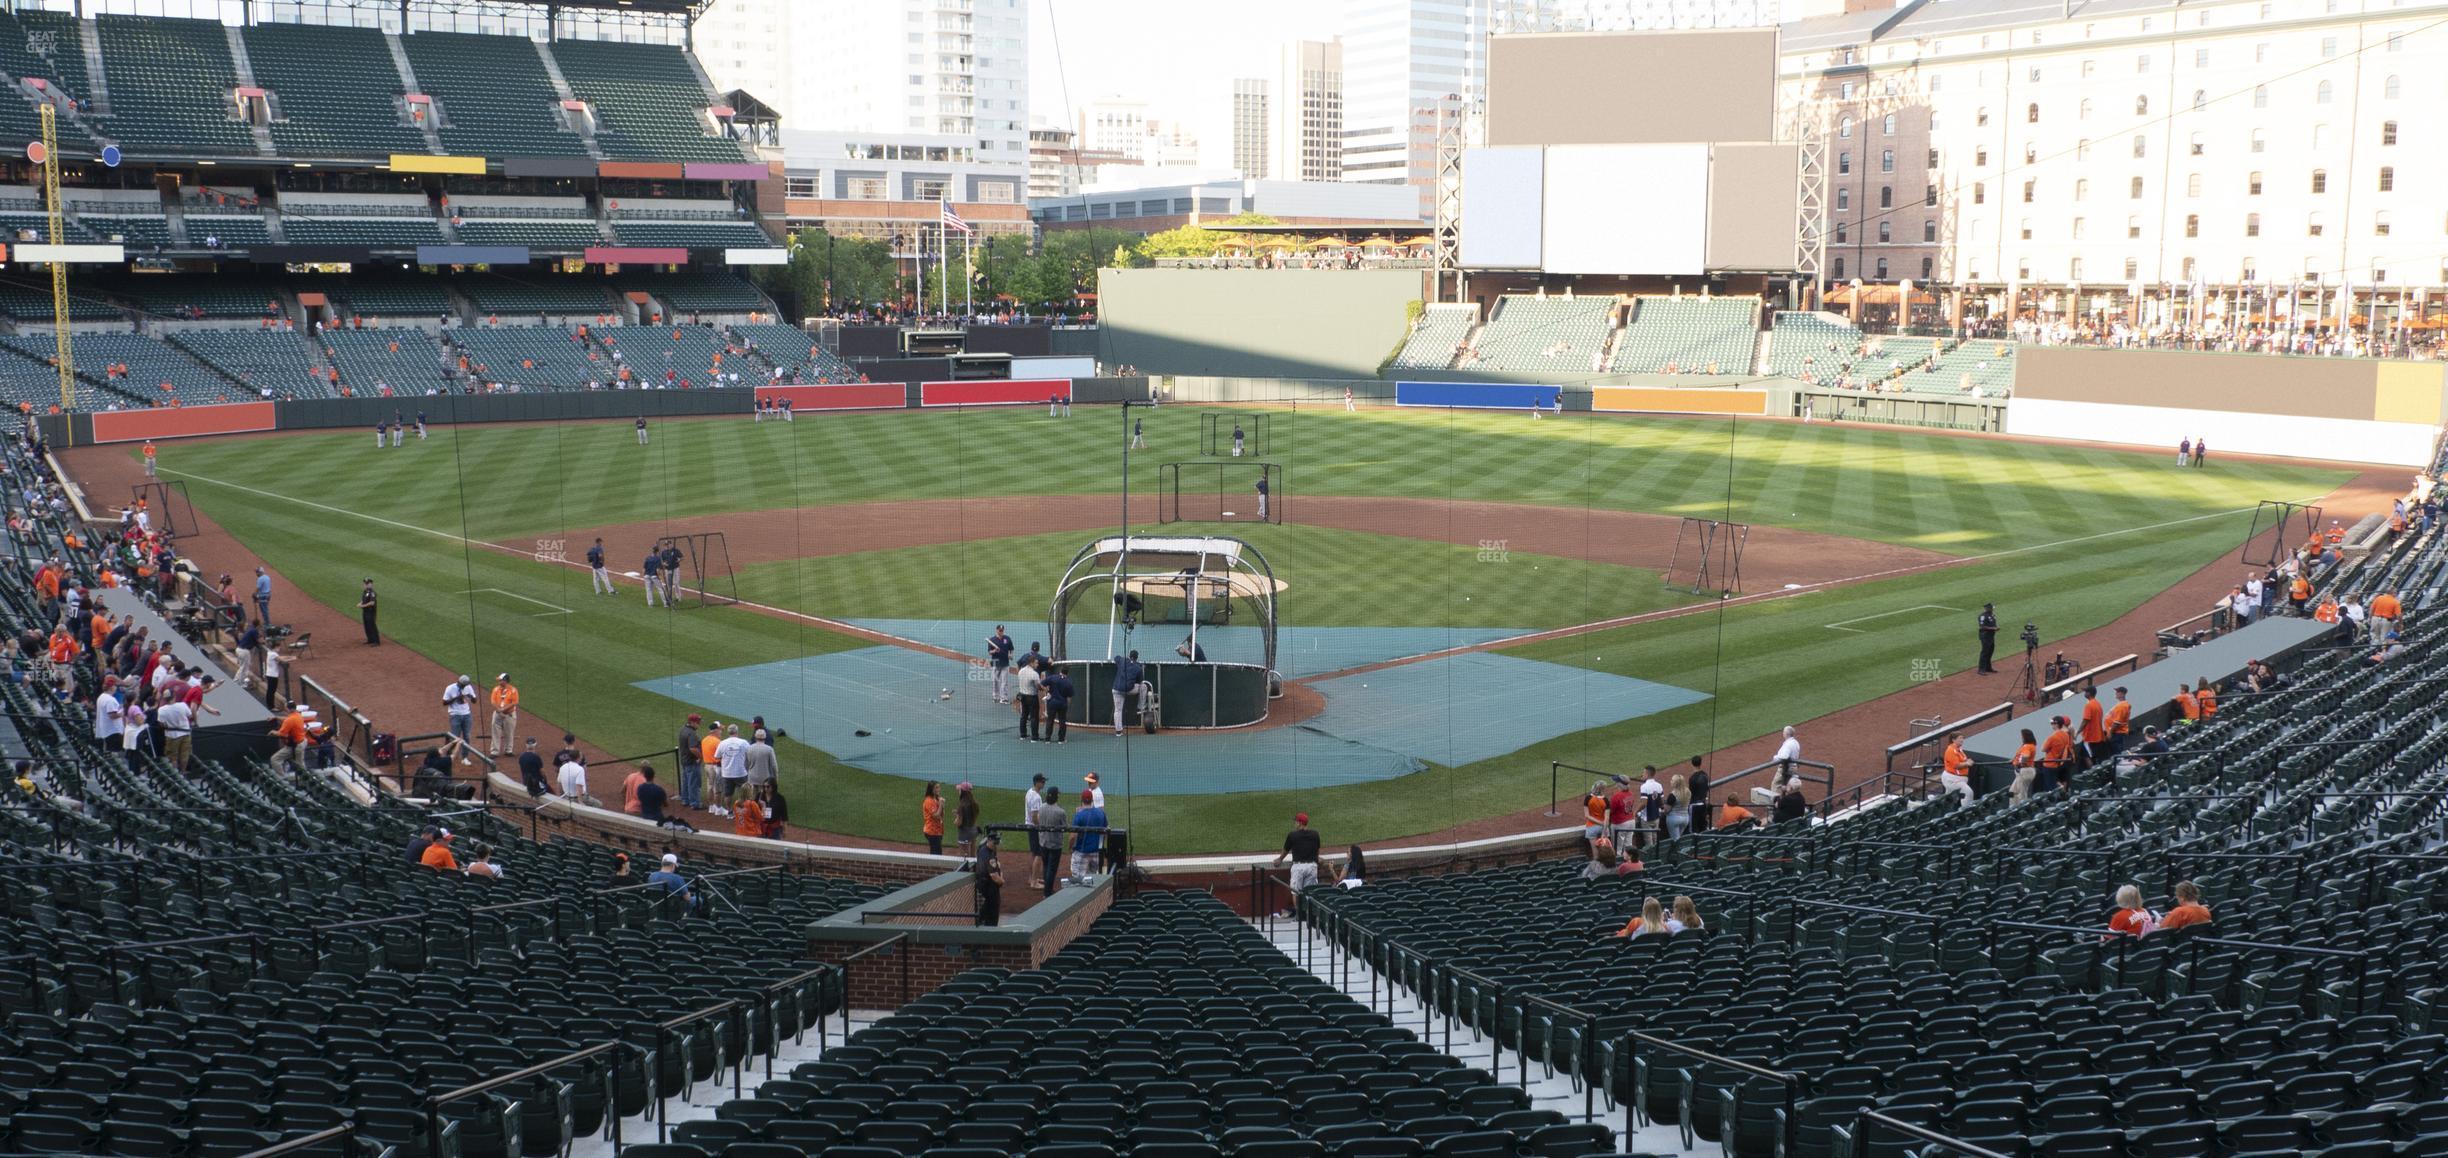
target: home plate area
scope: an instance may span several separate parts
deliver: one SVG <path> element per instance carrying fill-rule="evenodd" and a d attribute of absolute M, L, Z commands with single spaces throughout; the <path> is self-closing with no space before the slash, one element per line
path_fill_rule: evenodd
<path fill-rule="evenodd" d="M 1622 676 L 1481 652 L 1465 653 L 1317 681 L 1325 709 L 1299 726 L 1130 735 L 1130 792 L 1154 794 L 1207 794 L 1329 786 L 1391 779 L 1437 764 L 1457 766 L 1506 754 L 1557 737 L 1704 701 L 1706 694 Z M 1075 727 L 1064 745 L 1021 740 L 1014 707 L 995 703 L 985 669 L 901 646 L 878 646 L 637 682 L 636 687 L 683 702 L 726 724 L 762 714 L 770 726 L 855 768 L 897 776 L 1022 790 L 1038 772 L 1053 777 L 1121 760 L 1120 742 L 1109 732 Z M 1317 633 L 1397 630 L 1312 628 L 1317 656 L 1357 656 L 1394 646 L 1396 638 L 1331 641 Z M 952 626 L 894 633 L 952 646 Z M 1371 664 L 1434 648 L 1415 648 L 1356 661 Z M 1083 654 L 1101 654 L 1102 640 L 1074 639 Z M 1279 661 L 1295 654 L 1288 637 Z"/>

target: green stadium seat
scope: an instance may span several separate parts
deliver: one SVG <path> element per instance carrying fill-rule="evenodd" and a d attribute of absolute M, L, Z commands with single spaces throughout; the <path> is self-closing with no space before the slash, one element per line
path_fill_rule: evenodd
<path fill-rule="evenodd" d="M 252 157 L 260 155 L 252 132 L 238 119 L 235 94 L 239 81 L 224 29 L 219 21 L 105 14 L 94 18 L 110 93 L 110 114 L 94 122 L 132 155 L 174 157 Z"/>

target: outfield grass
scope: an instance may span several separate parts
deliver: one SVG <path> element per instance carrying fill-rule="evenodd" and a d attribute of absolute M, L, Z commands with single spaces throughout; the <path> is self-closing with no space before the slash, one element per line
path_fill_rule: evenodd
<path fill-rule="evenodd" d="M 1387 626 L 1390 616 L 1404 623 L 1462 627 L 1555 628 L 1685 605 L 1693 597 L 1666 590 L 1656 571 L 1515 552 L 1500 566 L 1488 566 L 1475 546 L 1297 525 L 1237 526 L 1234 533 L 1257 547 L 1284 588 L 1277 597 L 1278 622 L 1312 626 Z M 995 620 L 1044 623 L 1051 595 L 1072 558 L 1090 536 L 1067 532 L 798 559 L 739 569 L 741 598 L 830 618 L 887 617 Z M 1103 623 L 1101 607 L 1083 613 Z"/>
<path fill-rule="evenodd" d="M 1331 817 L 1331 840 L 1374 840 L 1546 802 L 1548 760 L 1612 767 L 1673 760 L 1905 687 L 1923 660 L 1943 674 L 1970 664 L 1970 610 L 1987 598 L 2056 639 L 2106 623 L 2242 540 L 2256 500 L 2321 495 L 2349 476 L 2342 471 L 2225 461 L 2205 471 L 2176 470 L 2159 455 L 1870 429 L 1686 420 L 1586 419 L 1533 424 L 1519 415 L 1307 411 L 1275 419 L 1288 492 L 1530 502 L 1700 514 L 1892 541 L 1980 559 L 1930 573 L 1521 647 L 1518 654 L 1714 692 L 1706 703 L 1577 734 L 1462 769 L 1436 768 L 1390 783 L 1319 791 L 1130 800 L 1125 816 L 1150 852 L 1269 847 L 1295 807 Z M 620 753 L 664 746 L 688 706 L 630 687 L 632 681 L 864 646 L 860 641 L 739 608 L 650 613 L 633 588 L 620 598 L 589 596 L 582 571 L 463 545 L 668 517 L 873 499 L 1108 492 L 1120 465 L 1116 412 L 1084 409 L 1067 422 L 1025 410 L 813 416 L 789 425 L 705 420 L 659 424 L 649 449 L 618 423 L 439 428 L 429 443 L 376 453 L 359 433 L 176 444 L 161 451 L 164 476 L 188 481 L 195 503 L 312 597 L 347 612 L 361 576 L 382 580 L 385 633 L 457 671 L 517 671 L 529 707 Z M 1537 626 L 1598 619 L 1656 607 L 1656 584 L 1641 571 L 1514 555 L 1504 566 L 1462 565 L 1470 548 L 1308 528 L 1247 528 L 1294 584 L 1303 623 Z M 750 567 L 741 591 L 831 614 L 1020 618 L 1042 614 L 1042 594 L 1082 537 L 1061 534 Z M 823 828 L 903 840 L 915 836 L 915 784 L 859 771 L 787 741 L 783 754 L 796 817 Z M 1134 458 L 1134 480 L 1153 486 L 1153 460 L 1196 442 L 1196 409 L 1177 406 L 1150 418 L 1155 454 Z M 984 793 L 989 813 L 1012 814 L 1010 794 Z M 1504 711 L 1500 687 L 1472 710 Z M 1481 605 L 1491 589 L 1510 601 L 1495 611 Z M 1869 615 L 1849 633 L 1824 626 Z"/>

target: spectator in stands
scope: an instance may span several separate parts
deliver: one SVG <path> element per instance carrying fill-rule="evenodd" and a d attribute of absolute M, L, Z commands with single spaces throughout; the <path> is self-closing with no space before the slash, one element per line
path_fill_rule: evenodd
<path fill-rule="evenodd" d="M 1955 795 L 1962 797 L 1959 807 L 1967 808 L 1972 805 L 1974 795 L 1970 780 L 1972 762 L 1963 747 L 1960 731 L 1950 731 L 1945 738 L 1941 759 L 1940 796 Z"/>
<path fill-rule="evenodd" d="M 1729 798 L 1719 807 L 1713 820 L 1716 830 L 1721 831 L 1752 823 L 1756 817 L 1739 799 Z"/>
<path fill-rule="evenodd" d="M 1638 830 L 1640 797 L 1627 780 L 1620 776 L 1615 778 L 1613 791 L 1607 795 L 1606 813 L 1608 834 L 1619 848 L 1637 848 L 1640 838 Z"/>
<path fill-rule="evenodd" d="M 1803 795 L 1804 781 L 1798 777 L 1787 779 L 1774 804 L 1773 820 L 1780 825 L 1807 817 L 1808 805 Z"/>
<path fill-rule="evenodd" d="M 2212 913 L 2202 902 L 2198 885 L 2190 880 L 2176 883 L 2172 891 L 2176 903 L 2159 921 L 2159 930 L 2172 931 L 2192 926 L 2212 924 Z"/>
<path fill-rule="evenodd" d="M 489 846 L 481 843 L 474 846 L 471 859 L 464 869 L 465 873 L 472 877 L 483 877 L 491 879 L 500 879 L 503 874 L 501 870 L 492 860 L 492 852 Z"/>
<path fill-rule="evenodd" d="M 1691 822 L 1691 812 L 1686 794 L 1687 790 L 1687 778 L 1679 773 L 1674 777 L 1660 803 L 1667 840 L 1677 839 L 1689 829 Z"/>
<path fill-rule="evenodd" d="M 2082 690 L 2083 702 L 2080 712 L 2080 722 L 2077 770 L 2087 770 L 2108 757 L 2106 708 L 2099 700 L 2095 684 L 2088 684 Z"/>
<path fill-rule="evenodd" d="M 536 749 L 538 740 L 531 736 L 525 739 L 524 748 L 517 761 L 522 783 L 530 795 L 539 800 L 551 793 L 543 774 L 543 759 Z"/>
<path fill-rule="evenodd" d="M 446 829 L 440 829 L 421 855 L 420 863 L 425 867 L 443 871 L 457 871 L 460 867 L 451 850 L 452 834 Z"/>
<path fill-rule="evenodd" d="M 1001 890 L 1003 878 L 999 862 L 999 832 L 989 830 L 985 835 L 972 866 L 976 897 L 976 921 L 979 926 L 993 926 L 999 924 Z"/>
<path fill-rule="evenodd" d="M 2073 755 L 2074 743 L 2069 720 L 2063 715 L 2051 717 L 2052 730 L 2041 748 L 2035 787 L 2039 791 L 2046 792 L 2070 786 L 2070 767 Z"/>
<path fill-rule="evenodd" d="M 1287 879 L 1292 892 L 1296 894 L 1316 884 L 1319 878 L 1319 855 L 1322 843 L 1318 834 L 1309 827 L 1310 819 L 1306 812 L 1295 814 L 1293 829 L 1287 835 L 1282 849 L 1273 862 L 1275 867 L 1282 867 L 1289 859 L 1290 863 Z"/>
<path fill-rule="evenodd" d="M 1085 830 L 1074 835 L 1071 863 L 1072 877 L 1075 883 L 1085 883 L 1091 878 L 1091 871 L 1100 861 L 1104 844 L 1104 830 L 1108 822 L 1107 814 L 1096 802 L 1093 790 L 1083 790 L 1080 795 L 1079 806 L 1072 819 L 1073 826 Z"/>
<path fill-rule="evenodd" d="M 701 807 L 702 741 L 697 729 L 702 720 L 701 714 L 692 713 L 687 716 L 677 735 L 675 751 L 679 766 L 679 784 L 680 805 L 693 808 Z"/>
<path fill-rule="evenodd" d="M 276 725 L 271 734 L 278 740 L 272 763 L 275 772 L 291 769 L 298 763 L 306 737 L 305 722 L 298 705 L 292 704 L 289 710 Z"/>
<path fill-rule="evenodd" d="M 2012 779 L 2010 786 L 2010 801 L 2020 803 L 2028 799 L 2036 782 L 2038 745 L 2037 739 L 2031 729 L 2023 727 L 2020 731 L 2020 743 L 2011 761 Z"/>
<path fill-rule="evenodd" d="M 944 807 L 938 781 L 928 780 L 922 792 L 921 809 L 921 834 L 929 849 L 930 855 L 941 855 L 944 833 Z"/>
<path fill-rule="evenodd" d="M 2114 899 L 2116 909 L 2108 925 L 2109 936 L 2130 936 L 2139 937 L 2157 928 L 2157 918 L 2144 907 L 2138 886 L 2127 884 L 2119 888 Z"/>
<path fill-rule="evenodd" d="M 1785 782 L 1795 774 L 1796 764 L 1801 758 L 1802 748 L 1794 726 L 1788 725 L 1783 728 L 1781 742 L 1773 758 L 1778 766 L 1767 794 L 1772 798 L 1781 792 Z"/>
<path fill-rule="evenodd" d="M 2406 650 L 2399 632 L 2392 629 L 2387 632 L 2384 638 L 2383 646 L 2369 657 L 2369 662 L 2375 665 L 2384 664 L 2396 658 Z"/>
<path fill-rule="evenodd" d="M 1652 896 L 1644 899 L 1640 914 L 1629 921 L 1615 936 L 1620 938 L 1668 934 L 1668 930 L 1663 907 L 1656 897 Z"/>
<path fill-rule="evenodd" d="M 1035 849 L 1040 862 L 1040 889 L 1050 896 L 1059 890 L 1061 882 L 1061 863 L 1067 835 L 1060 830 L 1069 825 L 1070 817 L 1058 793 L 1050 792 L 1036 813 L 1034 823 L 1037 830 L 1033 833 Z"/>
<path fill-rule="evenodd" d="M 957 785 L 957 796 L 954 808 L 954 827 L 960 856 L 971 856 L 978 835 L 979 827 L 979 806 L 975 798 L 973 785 L 966 780 Z"/>
<path fill-rule="evenodd" d="M 411 839 L 407 847 L 407 860 L 411 863 L 421 864 L 425 852 L 446 830 L 431 824 L 423 826 Z"/>
<path fill-rule="evenodd" d="M 1584 799 L 1585 822 L 1583 832 L 1585 844 L 1594 850 L 1596 843 L 1609 837 L 1611 812 L 1608 784 L 1604 781 L 1594 781 Z"/>
<path fill-rule="evenodd" d="M 658 869 L 647 876 L 645 883 L 658 886 L 668 893 L 680 894 L 686 903 L 693 906 L 694 902 L 693 891 L 680 870 L 680 859 L 676 853 L 666 852 L 661 857 Z"/>
<path fill-rule="evenodd" d="M 746 771 L 747 790 L 752 793 L 759 787 L 776 783 L 778 776 L 778 756 L 772 745 L 769 732 L 764 727 L 757 727 L 743 756 L 743 766 Z"/>
<path fill-rule="evenodd" d="M 1673 900 L 1666 924 L 1668 933 L 1680 933 L 1688 931 L 1701 931 L 1705 929 L 1705 924 L 1696 910 L 1696 905 L 1689 896 L 1678 895 Z"/>
<path fill-rule="evenodd" d="M 1340 867 L 1337 885 L 1345 889 L 1356 889 L 1364 886 L 1367 873 L 1364 852 L 1360 846 L 1355 845 L 1348 847 L 1346 858 Z"/>
<path fill-rule="evenodd" d="M 744 798 L 738 801 L 734 809 L 735 833 L 741 836 L 756 838 L 766 838 L 772 835 L 770 821 L 766 811 L 764 795 L 760 788 L 748 790 Z"/>
<path fill-rule="evenodd" d="M 558 783 L 564 800 L 574 804 L 581 803 L 595 806 L 599 803 L 589 792 L 587 769 L 581 754 L 573 750 L 564 749 L 565 758 L 558 768 Z"/>
<path fill-rule="evenodd" d="M 639 879 L 633 874 L 629 856 L 622 852 L 613 852 L 614 868 L 605 882 L 600 888 L 606 890 L 623 888 L 640 883 Z"/>
<path fill-rule="evenodd" d="M 1691 831 L 1706 832 L 1711 828 L 1710 776 L 1704 765 L 1702 756 L 1695 755 L 1690 758 L 1690 770 L 1687 781 L 1689 791 L 1690 827 Z"/>

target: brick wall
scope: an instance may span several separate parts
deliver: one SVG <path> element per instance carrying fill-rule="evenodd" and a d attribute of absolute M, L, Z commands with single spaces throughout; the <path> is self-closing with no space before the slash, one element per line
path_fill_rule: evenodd
<path fill-rule="evenodd" d="M 1098 888 L 1087 900 L 1027 938 L 976 944 L 953 943 L 939 938 L 951 935 L 974 935 L 972 927 L 929 923 L 896 930 L 910 934 L 910 940 L 861 958 L 849 966 L 849 994 L 852 1007 L 864 1010 L 897 1010 L 905 998 L 921 997 L 960 973 L 976 968 L 995 967 L 1016 971 L 1039 967 L 1069 944 L 1111 907 L 1114 889 Z M 952 888 L 911 906 L 909 910 L 961 915 L 971 912 L 975 895 L 967 888 Z M 810 956 L 817 962 L 836 964 L 874 942 L 857 940 L 829 940 L 820 928 L 812 939 Z"/>

